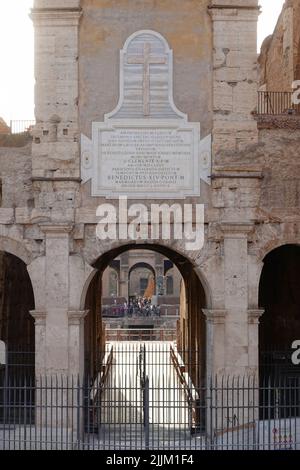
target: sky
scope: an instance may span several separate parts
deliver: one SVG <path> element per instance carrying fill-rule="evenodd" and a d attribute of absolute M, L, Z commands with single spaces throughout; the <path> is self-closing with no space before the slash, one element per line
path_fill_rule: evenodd
<path fill-rule="evenodd" d="M 0 82 L 0 116 L 4 118 L 8 123 L 10 119 L 15 120 L 30 120 L 34 118 L 34 73 L 33 69 L 34 57 L 33 49 L 34 45 L 32 23 L 29 17 L 29 11 L 33 4 L 33 0 L 0 0 L 1 13 L 0 16 L 0 55 L 1 59 Z M 275 26 L 283 4 L 285 0 L 259 0 L 262 7 L 262 14 L 260 15 L 258 29 L 258 50 L 264 38 L 273 32 Z"/>

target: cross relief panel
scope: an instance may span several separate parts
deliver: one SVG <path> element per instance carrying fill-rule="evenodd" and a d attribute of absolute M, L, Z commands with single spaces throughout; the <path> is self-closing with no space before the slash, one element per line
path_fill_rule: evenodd
<path fill-rule="evenodd" d="M 92 196 L 104 196 L 108 198 L 116 198 L 121 194 L 133 199 L 139 198 L 162 199 L 182 199 L 188 196 L 200 196 L 200 178 L 209 183 L 211 160 L 211 135 L 200 141 L 200 123 L 189 123 L 186 115 L 178 110 L 173 101 L 173 54 L 166 41 L 160 34 L 153 31 L 140 31 L 129 37 L 120 53 L 120 87 L 119 102 L 115 110 L 105 116 L 104 122 L 94 122 L 92 126 L 92 141 L 85 136 L 81 138 L 82 156 L 82 181 L 92 180 Z"/>

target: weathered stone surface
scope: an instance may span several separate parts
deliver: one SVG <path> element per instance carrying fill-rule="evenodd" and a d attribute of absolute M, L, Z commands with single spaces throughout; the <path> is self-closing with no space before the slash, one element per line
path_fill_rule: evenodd
<path fill-rule="evenodd" d="M 0 176 L 2 183 L 2 207 L 6 208 L 19 207 L 24 207 L 31 204 L 32 197 L 31 168 L 31 145 L 21 148 L 0 148 Z"/>
<path fill-rule="evenodd" d="M 287 0 L 284 4 L 282 12 L 278 20 L 274 33 L 265 40 L 262 46 L 260 55 L 258 60 L 260 73 L 259 80 L 259 84 L 269 91 L 292 91 L 292 82 L 300 77 L 300 56 L 299 52 L 300 40 L 299 24 L 300 20 L 300 4 L 298 0 Z"/>
<path fill-rule="evenodd" d="M 257 2 L 253 1 L 241 4 L 224 1 L 223 3 L 212 2 L 211 15 L 213 23 L 213 64 L 214 68 L 213 79 L 214 86 L 213 101 L 214 121 L 213 130 L 213 151 L 216 155 L 225 148 L 229 150 L 242 149 L 257 142 L 257 126 L 253 119 L 252 113 L 256 106 L 257 75 L 256 66 L 256 26 L 258 14 Z M 227 8 L 234 5 L 233 9 Z"/>
<path fill-rule="evenodd" d="M 151 0 L 126 2 L 119 0 L 85 0 L 81 2 L 83 13 L 73 10 L 79 7 L 79 1 L 37 0 L 34 7 L 60 10 L 35 11 L 33 15 L 36 31 L 36 102 L 37 124 L 33 131 L 33 145 L 20 148 L 0 148 L 0 168 L 2 188 L 2 205 L 0 211 L 0 251 L 13 253 L 26 263 L 34 291 L 35 309 L 32 313 L 36 323 L 37 372 L 57 372 L 82 373 L 83 321 L 87 292 L 95 273 L 94 265 L 100 257 L 103 264 L 121 248 L 141 246 L 138 241 L 100 240 L 96 238 L 97 206 L 108 201 L 103 197 L 91 198 L 90 182 L 80 183 L 79 134 L 84 133 L 90 138 L 91 122 L 103 121 L 104 114 L 116 107 L 119 95 L 119 52 L 127 38 L 136 31 L 143 29 L 155 30 L 164 35 L 173 51 L 175 104 L 194 122 L 201 122 L 201 138 L 212 132 L 213 146 L 212 185 L 204 184 L 200 197 L 191 197 L 179 203 L 205 203 L 205 244 L 202 250 L 188 251 L 181 240 L 148 240 L 149 247 L 157 251 L 168 250 L 185 268 L 188 263 L 193 269 L 187 272 L 192 286 L 183 302 L 193 301 L 193 312 L 199 314 L 203 306 L 201 295 L 206 297 L 207 340 L 209 363 L 207 369 L 209 373 L 257 371 L 258 323 L 258 289 L 263 260 L 269 251 L 283 243 L 299 243 L 300 231 L 299 141 L 300 137 L 296 116 L 285 116 L 272 122 L 259 119 L 259 132 L 252 112 L 256 106 L 257 76 L 256 32 L 257 0 L 218 0 L 211 2 L 203 0 Z M 297 21 L 297 17 L 290 14 L 295 2 L 289 1 L 286 5 L 284 42 L 288 67 L 286 73 L 290 73 L 290 21 Z M 281 32 L 270 41 L 269 75 L 280 76 L 272 65 Z M 194 330 L 200 326 L 197 315 L 189 325 Z M 197 290 L 196 275 L 201 279 L 204 291 Z M 154 200 L 145 201 L 148 208 Z M 276 86 L 284 86 L 283 78 Z M 171 205 L 174 199 L 163 201 Z"/>

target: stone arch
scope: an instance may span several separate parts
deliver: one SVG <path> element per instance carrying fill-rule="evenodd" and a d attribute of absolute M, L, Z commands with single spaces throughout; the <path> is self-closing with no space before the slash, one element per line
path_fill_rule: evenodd
<path fill-rule="evenodd" d="M 137 269 L 138 268 L 143 268 L 147 269 L 152 272 L 152 273 L 155 277 L 155 270 L 152 265 L 146 262 L 136 262 L 129 270 L 129 274 L 128 272 L 129 277 L 133 270 Z"/>
<path fill-rule="evenodd" d="M 197 383 L 205 378 L 206 374 L 206 324 L 203 309 L 211 307 L 211 293 L 207 297 L 206 292 L 209 292 L 209 286 L 199 266 L 197 266 L 195 260 L 190 258 L 186 253 L 180 252 L 167 244 L 155 243 L 127 243 L 122 244 L 117 244 L 106 251 L 101 253 L 94 257 L 92 264 L 94 270 L 85 284 L 84 291 L 87 294 L 92 287 L 90 283 L 99 282 L 99 278 L 111 261 L 119 256 L 123 253 L 130 250 L 150 250 L 161 254 L 172 261 L 178 269 L 184 280 L 187 293 L 183 298 L 185 299 L 186 315 L 184 319 L 187 328 L 180 330 L 179 340 L 181 349 L 192 351 L 197 356 L 199 345 L 201 345 L 201 349 L 197 366 L 199 370 L 195 368 L 194 375 L 198 374 L 197 379 Z M 82 294 L 81 306 L 84 311 L 89 308 L 84 302 L 84 297 Z M 102 330 L 98 336 L 102 337 Z M 196 302 L 194 297 L 199 297 Z M 93 369 L 88 371 L 93 374 Z M 202 279 L 205 279 L 205 283 L 202 283 Z M 180 334 L 184 331 L 185 336 Z M 86 322 L 90 321 L 86 317 Z M 200 367 L 201 362 L 201 372 L 199 372 Z"/>
<path fill-rule="evenodd" d="M 96 275 L 97 275 L 98 271 L 96 268 L 92 268 L 92 266 L 90 266 L 91 269 L 83 284 L 83 286 L 80 298 L 80 310 L 84 310 L 87 293 L 90 285 Z"/>
<path fill-rule="evenodd" d="M 109 243 L 106 250 L 103 249 L 103 245 L 99 243 L 93 243 L 88 248 L 88 252 L 85 257 L 86 263 L 96 270 L 97 260 L 101 257 L 105 259 L 109 258 L 109 253 L 116 253 L 115 258 L 126 251 L 134 249 L 142 249 L 156 251 L 169 257 L 173 254 L 178 257 L 178 262 L 177 267 L 181 273 L 181 266 L 184 260 L 188 261 L 191 265 L 202 286 L 204 290 L 207 303 L 207 308 L 213 308 L 214 304 L 214 299 L 212 287 L 212 274 L 206 271 L 204 267 L 199 265 L 197 261 L 199 254 L 198 252 L 193 252 L 193 255 L 181 247 L 179 243 L 174 242 L 170 244 L 166 241 L 159 241 L 156 243 L 148 243 L 133 241 L 130 242 L 126 241 L 123 243 L 119 241 Z M 81 299 L 81 306 L 84 305 L 84 297 L 82 294 Z M 86 289 L 88 287 L 88 278 L 85 284 Z"/>
<path fill-rule="evenodd" d="M 22 260 L 27 266 L 32 260 L 32 255 L 21 241 L 12 238 L 0 236 L 0 251 L 6 252 L 11 254 Z"/>
<path fill-rule="evenodd" d="M 129 293 L 130 293 L 132 286 L 131 281 L 132 283 L 132 279 L 131 277 L 134 271 L 141 268 L 146 270 L 152 273 L 153 277 L 155 283 L 156 281 L 156 272 L 154 268 L 150 263 L 146 262 L 137 262 L 131 266 L 128 272 L 128 279 Z"/>
<path fill-rule="evenodd" d="M 292 344 L 300 335 L 300 296 L 298 286 L 300 275 L 300 243 L 283 243 L 282 242 L 274 244 L 274 248 L 268 251 L 263 259 L 263 268 L 260 275 L 259 284 L 258 303 L 260 308 L 264 310 L 264 314 L 261 319 L 259 329 L 259 340 L 260 362 L 261 373 L 264 375 L 272 373 L 285 373 L 287 364 L 281 364 L 278 358 L 278 350 L 283 354 L 288 354 Z"/>
<path fill-rule="evenodd" d="M 282 237 L 280 238 L 273 238 L 268 240 L 264 245 L 260 247 L 258 251 L 254 256 L 250 256 L 248 260 L 248 266 L 251 271 L 249 277 L 252 283 L 249 287 L 250 291 L 249 302 L 249 308 L 257 308 L 258 306 L 259 288 L 261 276 L 264 266 L 264 261 L 268 254 L 280 247 L 288 245 L 300 245 L 299 238 L 293 237 Z"/>
<path fill-rule="evenodd" d="M 258 257 L 259 261 L 263 262 L 263 261 L 269 253 L 280 247 L 288 245 L 300 245 L 299 237 L 290 237 L 284 236 L 286 237 L 274 238 L 272 239 L 267 241 L 260 249 L 258 253 Z"/>

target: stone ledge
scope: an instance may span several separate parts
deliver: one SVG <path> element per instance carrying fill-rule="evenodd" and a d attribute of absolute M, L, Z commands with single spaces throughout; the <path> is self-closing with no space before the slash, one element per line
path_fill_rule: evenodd
<path fill-rule="evenodd" d="M 227 310 L 221 309 L 202 309 L 202 311 L 206 318 L 207 322 L 215 324 L 225 324 L 227 314 Z"/>
<path fill-rule="evenodd" d="M 249 309 L 248 312 L 248 323 L 251 324 L 259 324 L 260 317 L 264 314 L 265 310 L 263 309 Z"/>
<path fill-rule="evenodd" d="M 237 2 L 231 5 L 220 4 L 220 2 L 218 2 L 218 3 L 210 5 L 208 7 L 209 10 L 215 10 L 213 9 L 224 10 L 250 10 L 261 11 L 261 10 L 260 6 L 254 5 L 247 5 L 237 4 Z"/>
<path fill-rule="evenodd" d="M 82 179 L 79 177 L 67 177 L 69 176 L 62 177 L 64 176 L 58 177 L 49 177 L 39 176 L 41 177 L 36 176 L 34 177 L 32 177 L 31 180 L 33 182 L 66 182 L 64 181 L 71 182 L 82 183 Z"/>
<path fill-rule="evenodd" d="M 34 8 L 30 11 L 33 13 L 56 12 L 81 12 L 83 8 L 79 7 L 46 7 L 44 8 Z"/>
<path fill-rule="evenodd" d="M 261 166 L 255 165 L 246 165 L 232 164 L 230 165 L 214 166 L 211 178 L 213 180 L 218 178 L 222 179 L 223 178 L 234 178 L 253 179 L 251 178 L 260 179 L 264 178 L 263 170 Z"/>
<path fill-rule="evenodd" d="M 60 26 L 78 26 L 82 15 L 82 10 L 77 8 L 74 9 L 70 8 L 65 8 L 58 9 L 55 8 L 51 9 L 32 9 L 30 16 L 35 26 L 53 26 L 51 27 Z"/>
<path fill-rule="evenodd" d="M 51 223 L 47 224 L 39 224 L 41 231 L 48 235 L 48 237 L 59 238 L 68 236 L 68 235 L 73 229 L 73 225 L 66 223 L 57 223 L 59 224 Z"/>
<path fill-rule="evenodd" d="M 221 222 L 220 222 L 219 226 L 224 238 L 247 238 L 254 230 L 254 224 L 250 222 L 251 223 L 245 222 L 239 222 L 223 221 Z"/>

